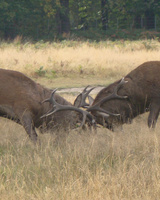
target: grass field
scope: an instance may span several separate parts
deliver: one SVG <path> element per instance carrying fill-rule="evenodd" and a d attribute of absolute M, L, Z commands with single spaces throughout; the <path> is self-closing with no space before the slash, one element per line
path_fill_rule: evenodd
<path fill-rule="evenodd" d="M 154 200 L 160 199 L 160 123 L 158 122 L 155 130 L 149 130 L 147 126 L 147 119 L 148 113 L 136 118 L 131 125 L 124 125 L 122 130 L 117 129 L 114 133 L 101 127 L 97 129 L 97 132 L 71 130 L 66 133 L 61 133 L 58 135 L 54 133 L 39 134 L 41 142 L 41 146 L 34 146 L 27 136 L 22 127 L 8 120 L 2 119 L 0 121 L 0 199 L 9 200 L 78 200 Z M 45 43 L 41 42 L 34 44 L 28 43 L 22 44 L 18 39 L 10 44 L 3 42 L 0 45 L 0 64 L 1 68 L 18 70 L 26 74 L 38 82 L 50 88 L 58 87 L 60 88 L 91 85 L 106 85 L 111 82 L 122 77 L 143 62 L 153 60 L 160 60 L 160 46 L 159 42 L 155 40 L 137 41 L 132 42 L 126 41 L 91 43 L 84 42 L 66 41 L 59 43 Z M 72 95 L 65 94 L 66 99 L 72 101 L 75 97 Z"/>
<path fill-rule="evenodd" d="M 109 41 L 96 43 L 68 41 L 64 41 L 60 43 L 47 43 L 39 42 L 35 44 L 28 43 L 22 44 L 17 39 L 11 44 L 1 43 L 0 48 L 0 64 L 1 68 L 18 70 L 30 76 L 39 82 L 52 88 L 57 87 L 63 87 L 86 86 L 87 84 L 96 85 L 107 85 L 117 79 L 122 77 L 139 65 L 146 61 L 155 60 L 160 60 L 160 44 L 158 40 L 130 41 L 119 41 L 113 42 Z"/>

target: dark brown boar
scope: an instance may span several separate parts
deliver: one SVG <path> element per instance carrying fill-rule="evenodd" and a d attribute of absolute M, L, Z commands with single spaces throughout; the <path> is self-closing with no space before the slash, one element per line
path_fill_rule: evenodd
<path fill-rule="evenodd" d="M 103 89 L 99 92 L 94 100 L 93 104 L 89 107 L 87 111 L 90 111 L 96 118 L 96 122 L 112 130 L 113 130 L 114 125 L 119 124 L 130 123 L 132 119 L 141 114 L 149 111 L 148 122 L 148 127 L 155 127 L 158 117 L 160 110 L 160 61 L 152 61 L 150 62 L 146 62 L 139 66 L 128 74 L 121 80 L 116 81 Z"/>
<path fill-rule="evenodd" d="M 53 106 L 51 102 L 45 103 L 41 103 L 46 99 L 50 98 L 53 92 L 49 89 L 44 87 L 30 79 L 30 78 L 19 72 L 10 70 L 0 69 L 0 117 L 8 118 L 22 125 L 25 129 L 30 138 L 35 142 L 37 141 L 37 134 L 35 128 L 40 128 L 41 130 L 48 129 L 57 129 L 61 128 L 66 129 L 75 125 L 79 120 L 81 118 L 80 115 L 83 115 L 82 121 L 84 125 L 86 118 L 92 118 L 92 116 L 88 113 L 79 108 L 85 104 L 85 99 L 89 93 L 84 90 L 85 95 L 80 95 L 75 101 L 76 106 L 72 106 L 72 104 L 59 95 L 54 93 L 54 98 L 57 103 L 58 104 L 65 107 L 64 109 L 60 109 L 60 112 L 57 112 L 52 115 L 46 116 L 46 113 L 51 110 L 53 110 Z M 84 96 L 84 99 L 79 97 Z"/>

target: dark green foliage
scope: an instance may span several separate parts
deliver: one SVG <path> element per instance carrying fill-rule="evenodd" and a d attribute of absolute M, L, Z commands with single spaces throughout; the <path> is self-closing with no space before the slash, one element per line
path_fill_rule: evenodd
<path fill-rule="evenodd" d="M 122 35 L 122 29 L 128 30 L 131 32 L 136 29 L 147 30 L 160 30 L 160 1 L 156 0 L 91 0 L 76 0 L 78 1 L 70 0 L 1 0 L 0 3 L 0 39 L 13 39 L 18 36 L 22 36 L 24 39 L 41 40 L 39 39 L 47 40 L 73 38 L 73 32 L 77 35 L 83 31 L 84 36 L 85 35 L 99 32 L 99 36 L 102 32 L 101 38 L 105 34 L 105 38 L 112 37 L 112 35 L 117 35 L 116 31 L 121 31 L 120 38 L 125 38 L 127 34 Z M 93 36 L 88 35 L 87 39 Z M 119 36 L 115 38 L 118 39 Z"/>
<path fill-rule="evenodd" d="M 43 69 L 43 66 L 41 66 L 38 70 L 37 69 L 35 73 L 39 76 L 45 76 L 46 72 L 47 71 Z"/>

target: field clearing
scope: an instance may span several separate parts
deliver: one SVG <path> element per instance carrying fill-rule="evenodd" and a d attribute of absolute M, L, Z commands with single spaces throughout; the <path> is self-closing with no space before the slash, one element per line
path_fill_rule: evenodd
<path fill-rule="evenodd" d="M 61 132 L 57 133 L 53 133 L 49 132 L 43 135 L 38 132 L 42 144 L 38 146 L 34 146 L 27 136 L 22 127 L 8 120 L 1 118 L 0 123 L 0 199 L 9 200 L 92 200 L 155 200 L 160 199 L 160 121 L 158 120 L 155 130 L 149 130 L 147 126 L 147 121 L 148 113 L 135 118 L 132 124 L 127 124 L 113 132 L 101 127 L 98 128 L 96 133 L 89 130 L 84 131 L 80 130 L 71 130 L 66 133 Z M 12 69 L 20 71 L 47 87 L 54 88 L 82 87 L 88 85 L 99 85 L 103 86 L 121 78 L 140 64 L 146 61 L 155 60 L 160 60 L 160 43 L 156 40 L 136 41 L 132 42 L 126 41 L 122 41 L 93 43 L 69 41 L 64 41 L 61 43 L 47 43 L 41 42 L 34 44 L 28 43 L 22 44 L 19 40 L 15 40 L 12 44 L 0 43 L 0 67 L 6 69 Z M 62 95 L 72 103 L 75 97 L 75 93 L 66 93 Z"/>
<path fill-rule="evenodd" d="M 10 44 L 2 43 L 0 46 L 0 64 L 1 68 L 18 70 L 28 75 L 44 85 L 52 88 L 56 87 L 60 88 L 67 87 L 79 87 L 89 85 L 107 85 L 117 79 L 120 79 L 133 69 L 144 62 L 154 60 L 160 60 L 160 44 L 158 40 L 130 41 L 119 41 L 113 42 L 109 41 L 97 43 L 93 43 L 69 41 L 64 41 L 61 43 L 45 43 L 41 42 L 34 44 L 29 43 L 21 44 L 19 41 L 15 40 L 15 42 Z"/>

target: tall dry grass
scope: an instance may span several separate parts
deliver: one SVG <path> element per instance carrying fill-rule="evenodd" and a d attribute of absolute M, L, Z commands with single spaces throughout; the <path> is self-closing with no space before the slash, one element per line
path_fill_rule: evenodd
<path fill-rule="evenodd" d="M 160 60 L 160 45 L 158 40 L 145 40 L 143 41 L 118 41 L 114 42 L 108 41 L 97 43 L 67 41 L 60 43 L 45 43 L 41 42 L 34 44 L 29 43 L 23 44 L 16 42 L 12 44 L 7 44 L 5 43 L 0 45 L 0 64 L 1 68 L 18 70 L 30 76 L 36 75 L 43 75 L 48 78 L 65 77 L 71 77 L 72 79 L 76 79 L 80 76 L 87 77 L 89 76 L 113 79 L 121 77 L 142 63 L 146 61 L 155 60 Z"/>
<path fill-rule="evenodd" d="M 146 116 L 137 118 L 131 125 L 125 125 L 123 131 L 118 131 L 114 133 L 102 128 L 97 129 L 97 133 L 83 132 L 81 134 L 76 131 L 71 131 L 67 134 L 62 133 L 63 137 L 58 137 L 54 134 L 50 134 L 40 135 L 41 141 L 41 146 L 34 146 L 28 139 L 23 129 L 19 126 L 4 120 L 0 125 L 0 179 L 0 195 L 1 199 L 14 200 L 22 199 L 41 200 L 76 200 L 74 199 L 83 200 L 121 200 L 123 199 L 156 200 L 160 198 L 160 144 L 159 125 L 154 132 L 148 130 L 146 123 Z"/>
<path fill-rule="evenodd" d="M 83 132 L 72 130 L 67 133 L 48 133 L 43 135 L 39 134 L 41 142 L 41 146 L 34 146 L 29 140 L 23 128 L 20 126 L 7 120 L 0 120 L 0 199 L 9 200 L 43 200 L 113 200 L 156 200 L 160 198 L 160 144 L 159 123 L 154 131 L 150 131 L 147 127 L 147 114 L 146 114 L 135 119 L 131 125 L 124 125 L 122 130 L 118 130 L 113 133 L 103 128 L 98 128 L 96 134 L 89 131 Z M 23 44 L 16 42 L 12 44 L 8 44 L 4 43 L 0 44 L 0 62 L 1 68 L 17 70 L 34 77 L 39 71 L 40 67 L 43 66 L 44 74 L 45 79 L 52 78 L 56 80 L 60 76 L 62 84 L 66 84 L 62 81 L 69 76 L 79 82 L 79 75 L 83 76 L 83 81 L 92 75 L 92 79 L 97 79 L 97 83 L 102 79 L 110 78 L 110 80 L 121 77 L 140 64 L 146 61 L 153 60 L 160 60 L 160 46 L 158 41 L 147 41 L 123 42 L 125 41 L 93 43 L 69 42 L 56 44 L 54 43 L 50 44 L 41 42 L 34 44 L 29 43 Z M 65 97 L 72 100 L 71 96 Z"/>

